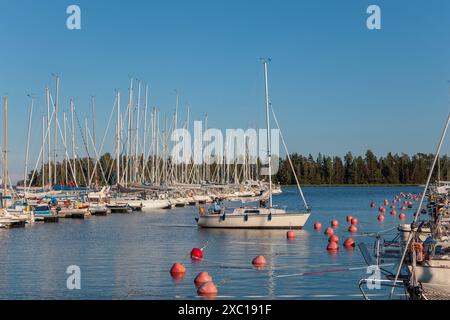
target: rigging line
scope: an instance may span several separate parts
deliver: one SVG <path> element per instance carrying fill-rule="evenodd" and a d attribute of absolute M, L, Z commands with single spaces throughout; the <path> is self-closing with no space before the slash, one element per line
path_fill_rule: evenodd
<path fill-rule="evenodd" d="M 414 218 L 413 223 L 415 224 L 421 213 L 421 210 L 425 196 L 427 190 L 430 183 L 433 172 L 438 158 L 450 121 L 450 114 L 449 112 L 445 126 L 442 132 L 440 140 L 438 144 L 435 156 L 432 165 L 430 169 L 421 199 Z M 396 283 L 400 274 L 407 251 L 410 243 L 417 230 L 411 230 L 403 252 L 395 278 L 392 289 L 391 288 L 390 298 L 393 296 L 395 288 Z"/>
<path fill-rule="evenodd" d="M 280 133 L 280 136 L 282 140 L 283 145 L 285 149 L 290 166 L 297 184 L 298 189 L 304 204 L 307 210 L 311 210 L 307 203 L 301 188 L 299 181 L 290 157 L 288 149 L 283 136 L 282 131 L 280 127 L 276 116 L 274 110 L 272 103 L 270 103 L 270 105 L 274 119 Z"/>
<path fill-rule="evenodd" d="M 37 168 L 39 164 L 42 154 L 44 151 L 42 147 L 43 146 L 41 146 L 39 155 L 34 169 L 33 172 L 28 189 L 30 189 L 36 173 Z M 45 135 L 44 141 L 46 141 L 50 130 L 48 125 L 47 128 Z M 49 121 L 51 122 L 53 118 L 55 111 L 53 110 L 52 114 Z M 44 167 L 43 169 L 42 176 L 44 176 Z M 49 163 L 50 165 L 50 161 L 49 159 Z M 3 156 L 2 157 L 3 159 Z"/>
<path fill-rule="evenodd" d="M 107 127 L 104 134 L 101 145 L 100 144 L 100 149 L 98 153 L 97 152 L 96 146 L 94 144 L 92 137 L 91 138 L 91 143 L 93 144 L 95 156 L 96 156 L 96 159 L 93 172 L 95 172 L 95 171 L 100 160 L 98 156 L 100 154 L 101 154 L 103 149 L 107 134 L 109 132 L 110 124 L 112 120 L 112 118 L 117 102 L 117 96 L 116 96 L 109 118 L 107 125 Z M 103 178 L 107 179 L 106 178 L 104 174 L 103 169 L 101 169 L 103 174 Z M 92 179 L 92 177 L 90 177 L 90 182 L 88 183 L 91 183 Z M 102 168 L 101 163 L 100 164 L 100 168 Z"/>
<path fill-rule="evenodd" d="M 64 138 L 62 132 L 59 122 L 58 118 L 56 116 L 55 119 L 55 125 L 59 131 L 64 148 L 66 157 L 69 158 L 68 152 L 67 143 Z M 72 172 L 72 176 L 76 182 L 76 179 L 74 176 L 72 165 L 70 161 L 68 161 L 69 166 Z M 53 99 L 51 94 L 49 94 L 50 99 L 53 104 Z M 78 186 L 78 184 L 76 183 L 77 188 Z M 55 173 L 56 175 L 56 172 Z"/>
<path fill-rule="evenodd" d="M 91 175 L 89 178 L 89 185 L 91 185 L 93 177 L 95 176 L 96 168 L 97 170 L 97 165 L 99 164 L 100 169 L 102 173 L 103 178 L 106 180 L 105 173 L 103 169 L 103 167 L 99 161 L 96 161 L 96 162 Z M 87 128 L 87 132 L 88 136 L 90 138 L 92 145 L 93 143 L 93 139 L 89 128 Z M 98 159 L 98 154 L 94 145 L 94 154 Z"/>

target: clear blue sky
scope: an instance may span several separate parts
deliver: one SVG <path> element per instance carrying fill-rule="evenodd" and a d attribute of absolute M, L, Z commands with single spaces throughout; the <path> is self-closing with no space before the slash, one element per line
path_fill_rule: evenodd
<path fill-rule="evenodd" d="M 22 176 L 29 102 L 26 93 L 34 93 L 37 97 L 34 125 L 32 165 L 39 150 L 45 85 L 55 86 L 51 73 L 58 73 L 61 77 L 60 109 L 67 109 L 70 97 L 75 97 L 79 115 L 83 116 L 88 113 L 90 96 L 95 94 L 97 101 L 97 135 L 102 136 L 114 97 L 114 89 L 120 89 L 126 97 L 131 75 L 146 81 L 150 84 L 150 105 L 160 107 L 163 112 L 172 113 L 175 105 L 175 88 L 180 92 L 183 113 L 187 102 L 191 105 L 192 119 L 200 119 L 207 111 L 210 126 L 222 128 L 264 126 L 262 79 L 259 57 L 272 57 L 269 72 L 271 97 L 291 151 L 342 155 L 349 151 L 362 155 L 368 147 L 380 155 L 389 152 L 433 152 L 449 106 L 450 52 L 450 0 L 349 1 L 299 1 L 212 1 L 99 1 L 46 1 L 0 0 L 0 94 L 8 94 L 10 103 L 10 170 L 16 179 Z M 82 11 L 82 31 L 66 30 L 66 9 L 69 4 L 78 4 Z M 366 8 L 371 4 L 380 5 L 382 12 L 382 30 L 372 32 L 366 28 Z M 108 149 L 112 146 L 114 136 L 110 135 Z"/>

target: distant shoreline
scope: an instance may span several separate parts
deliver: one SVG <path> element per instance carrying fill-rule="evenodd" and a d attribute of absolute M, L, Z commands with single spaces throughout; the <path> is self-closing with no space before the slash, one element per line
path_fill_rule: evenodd
<path fill-rule="evenodd" d="M 418 187 L 421 185 L 419 184 L 301 184 L 301 187 Z M 281 185 L 281 187 L 294 187 L 297 185 Z"/>

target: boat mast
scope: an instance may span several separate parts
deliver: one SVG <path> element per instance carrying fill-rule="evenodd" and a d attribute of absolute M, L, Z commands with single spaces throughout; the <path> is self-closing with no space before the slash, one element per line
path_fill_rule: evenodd
<path fill-rule="evenodd" d="M 55 118 L 54 139 L 54 185 L 58 184 L 57 183 L 57 152 L 58 136 L 57 131 L 58 133 L 58 110 L 59 104 L 58 106 L 59 94 L 59 85 L 60 79 L 58 75 L 56 75 L 56 88 L 55 109 Z"/>
<path fill-rule="evenodd" d="M 93 141 L 94 157 L 95 163 L 97 163 L 98 157 L 97 158 L 96 146 L 96 142 L 95 123 L 95 97 L 93 96 L 91 97 L 92 107 L 92 129 Z M 97 185 L 98 179 L 97 173 L 97 169 L 95 167 L 94 177 L 95 185 Z"/>
<path fill-rule="evenodd" d="M 8 179 L 8 156 L 7 151 L 8 153 L 8 98 L 6 95 L 4 98 L 4 173 L 3 177 L 4 181 L 3 180 L 4 190 L 3 195 L 5 196 L 7 195 Z M 4 203 L 3 206 L 5 206 Z M 6 205 L 6 200 L 5 203 Z"/>
<path fill-rule="evenodd" d="M 117 113 L 116 142 L 116 181 L 117 179 L 116 184 L 119 185 L 120 183 L 120 148 L 120 130 L 121 132 L 120 125 L 120 92 L 117 92 Z"/>
<path fill-rule="evenodd" d="M 64 110 L 63 114 L 63 118 L 64 140 L 64 151 L 65 176 L 65 185 L 68 185 L 68 160 L 67 141 L 67 124 L 66 113 Z"/>
<path fill-rule="evenodd" d="M 24 178 L 24 190 L 26 191 L 27 182 L 28 168 L 29 147 L 29 146 L 31 131 L 32 117 L 34 105 L 34 96 L 33 98 L 30 94 L 29 96 L 31 99 L 31 105 L 29 117 L 28 130 L 27 140 L 26 151 L 25 161 Z"/>
<path fill-rule="evenodd" d="M 42 187 L 44 190 L 45 186 L 45 146 L 45 117 L 43 114 L 42 119 L 42 172 L 41 176 L 42 182 Z"/>
<path fill-rule="evenodd" d="M 268 168 L 269 190 L 269 208 L 272 208 L 272 181 L 271 158 L 271 151 L 270 130 L 270 126 L 269 103 L 268 80 L 267 61 L 268 60 L 263 60 L 264 68 L 265 90 L 266 115 L 267 135 L 267 148 Z"/>
<path fill-rule="evenodd" d="M 47 112 L 47 126 L 48 146 L 48 182 L 50 186 L 52 182 L 52 175 L 51 154 L 51 133 L 50 135 L 51 130 L 51 126 L 50 105 L 50 94 L 48 86 L 46 88 L 46 92 Z"/>
<path fill-rule="evenodd" d="M 77 183 L 76 180 L 77 180 L 76 169 L 76 160 L 75 143 L 74 124 L 74 108 L 73 99 L 72 97 L 70 101 L 71 119 L 71 140 L 72 148 L 73 168 L 73 177 L 75 181 L 73 182 Z"/>
<path fill-rule="evenodd" d="M 136 118 L 136 124 L 135 145 L 135 150 L 134 177 L 134 182 L 137 182 L 139 167 L 140 160 L 138 159 L 140 158 L 139 151 L 139 137 L 140 133 L 139 130 L 140 114 L 140 110 L 141 90 L 141 80 L 139 80 L 138 85 L 138 95 L 137 99 Z"/>
<path fill-rule="evenodd" d="M 144 120 L 143 139 L 143 150 L 142 155 L 143 153 L 143 163 L 142 172 L 141 176 L 143 181 L 146 181 L 145 177 L 146 173 L 147 163 L 146 149 L 147 135 L 147 119 L 148 99 L 148 85 L 146 85 L 145 90 L 144 114 Z"/>

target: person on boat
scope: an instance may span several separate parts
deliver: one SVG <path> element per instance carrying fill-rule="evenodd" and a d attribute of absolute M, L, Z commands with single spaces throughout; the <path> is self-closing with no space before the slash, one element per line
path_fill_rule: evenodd
<path fill-rule="evenodd" d="M 213 203 L 212 209 L 213 213 L 219 214 L 221 211 L 221 206 L 220 202 L 218 198 L 215 198 L 214 202 Z"/>
<path fill-rule="evenodd" d="M 265 208 L 266 206 L 266 201 L 264 199 L 260 199 L 259 204 L 260 208 Z"/>

